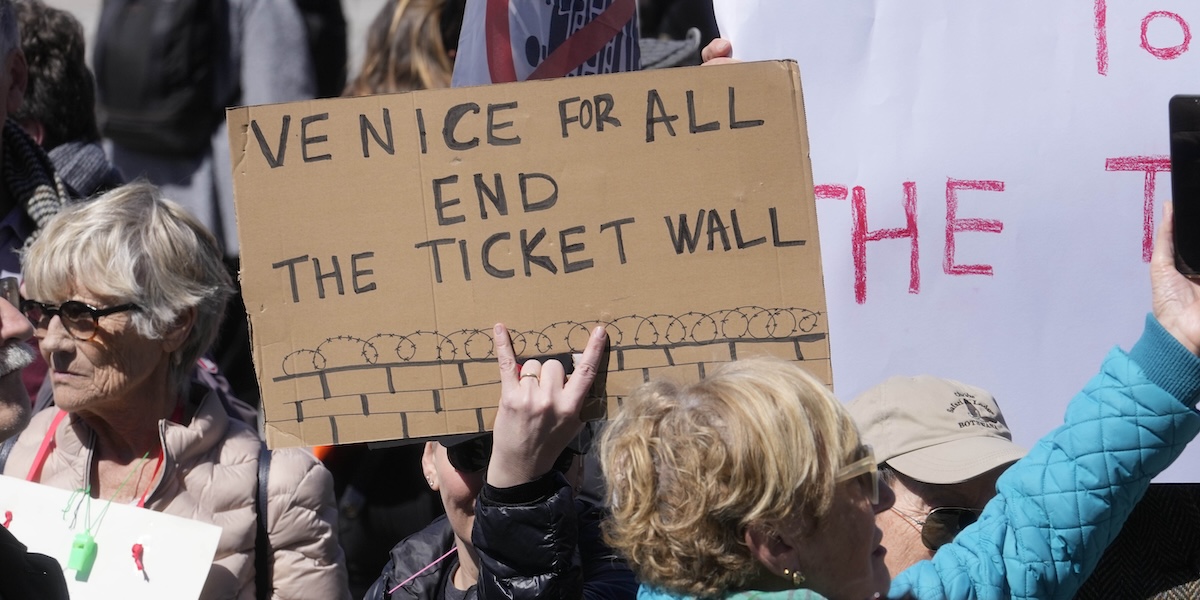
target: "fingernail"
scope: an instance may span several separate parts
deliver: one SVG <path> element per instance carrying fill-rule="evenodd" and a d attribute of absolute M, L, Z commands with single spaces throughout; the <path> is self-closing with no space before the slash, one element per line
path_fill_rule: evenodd
<path fill-rule="evenodd" d="M 494 325 L 494 334 L 498 336 L 502 334 L 503 330 L 503 325 L 499 323 L 498 323 Z"/>

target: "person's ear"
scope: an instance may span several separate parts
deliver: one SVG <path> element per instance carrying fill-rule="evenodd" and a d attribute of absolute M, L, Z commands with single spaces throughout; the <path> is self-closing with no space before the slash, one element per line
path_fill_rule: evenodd
<path fill-rule="evenodd" d="M 751 526 L 746 528 L 744 536 L 746 545 L 750 551 L 751 555 L 767 570 L 781 578 L 786 578 L 785 569 L 796 569 L 799 562 L 795 546 L 781 535 L 761 526 Z"/>
<path fill-rule="evenodd" d="M 5 97 L 5 102 L 8 115 L 12 115 L 20 110 L 28 84 L 28 66 L 22 49 L 18 48 L 11 52 L 6 65 L 10 84 Z"/>
<path fill-rule="evenodd" d="M 436 467 L 437 461 L 437 442 L 426 442 L 421 461 L 423 473 L 430 488 L 434 491 L 440 491 L 440 481 L 438 477 L 438 471 Z"/>
<path fill-rule="evenodd" d="M 165 351 L 169 354 L 176 351 L 186 342 L 195 323 L 197 312 L 195 307 L 189 307 L 180 313 L 164 335 L 162 341 Z"/>

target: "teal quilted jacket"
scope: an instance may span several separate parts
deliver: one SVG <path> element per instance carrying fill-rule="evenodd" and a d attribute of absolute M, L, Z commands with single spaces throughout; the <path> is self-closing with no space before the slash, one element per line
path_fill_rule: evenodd
<path fill-rule="evenodd" d="M 1200 416 L 1194 408 L 1200 392 L 1200 360 L 1177 342 L 1149 315 L 1144 333 L 1128 355 L 1116 348 L 1108 354 L 1099 372 L 1068 405 L 1063 425 L 1045 436 L 998 480 L 998 495 L 988 504 L 980 519 L 930 559 L 905 570 L 894 579 L 889 597 L 927 600 L 1070 599 L 1091 572 L 1154 477 L 1174 461 L 1200 430 Z M 749 592 L 755 600 L 783 600 L 821 597 L 798 590 L 773 593 Z M 682 600 L 676 596 L 643 586 L 638 600 Z"/>

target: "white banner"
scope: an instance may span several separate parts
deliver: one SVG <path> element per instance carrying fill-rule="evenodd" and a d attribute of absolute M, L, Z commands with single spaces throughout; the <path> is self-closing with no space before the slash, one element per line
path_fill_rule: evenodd
<path fill-rule="evenodd" d="M 0 476 L 0 515 L 4 520 L 3 524 L 29 551 L 53 557 L 62 566 L 71 597 L 80 599 L 145 600 L 198 598 L 209 573 L 222 529 L 217 526 L 128 505 L 114 504 L 56 488 L 28 482 L 14 477 Z M 84 542 L 85 531 L 90 534 L 92 543 Z"/>
<path fill-rule="evenodd" d="M 746 60 L 792 58 L 799 62 L 809 130 L 829 312 L 835 387 L 844 401 L 891 375 L 929 373 L 985 387 L 996 395 L 1018 442 L 1027 446 L 1060 423 L 1065 404 L 1098 369 L 1103 354 L 1114 345 L 1131 348 L 1150 306 L 1147 263 L 1153 229 L 1170 194 L 1167 101 L 1175 93 L 1200 93 L 1200 49 L 1192 50 L 1192 32 L 1200 23 L 1200 4 L 1175 0 L 1151 3 L 1098 0 L 912 1 L 714 0 L 722 34 L 734 43 L 735 57 Z M 1200 481 L 1200 448 L 1191 448 L 1158 481 Z"/>

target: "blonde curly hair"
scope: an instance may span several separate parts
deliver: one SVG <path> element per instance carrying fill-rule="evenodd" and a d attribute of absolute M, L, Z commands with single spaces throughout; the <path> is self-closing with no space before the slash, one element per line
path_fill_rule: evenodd
<path fill-rule="evenodd" d="M 836 471 L 857 452 L 861 442 L 852 419 L 828 389 L 794 363 L 764 358 L 731 362 L 697 383 L 683 387 L 661 382 L 647 383 L 623 401 L 617 417 L 608 424 L 601 442 L 600 457 L 612 512 L 605 529 L 606 541 L 627 558 L 639 579 L 648 585 L 697 597 L 713 597 L 741 589 L 764 572 L 745 544 L 745 531 L 752 526 L 772 532 L 788 518 L 799 516 L 804 530 L 811 531 L 827 513 L 834 494 Z"/>

